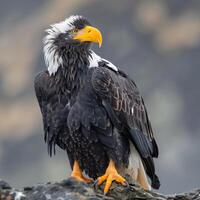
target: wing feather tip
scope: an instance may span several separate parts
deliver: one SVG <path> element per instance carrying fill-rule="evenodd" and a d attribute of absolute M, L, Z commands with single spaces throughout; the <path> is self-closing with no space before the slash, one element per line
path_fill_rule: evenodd
<path fill-rule="evenodd" d="M 158 189 L 160 188 L 160 181 L 157 175 L 155 173 L 154 175 L 151 186 L 153 187 L 151 188 Z"/>

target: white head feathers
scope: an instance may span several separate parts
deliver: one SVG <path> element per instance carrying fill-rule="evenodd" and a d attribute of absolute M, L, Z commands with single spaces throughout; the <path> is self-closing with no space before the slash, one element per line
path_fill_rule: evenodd
<path fill-rule="evenodd" d="M 50 75 L 54 75 L 57 71 L 59 67 L 63 65 L 63 61 L 62 57 L 58 55 L 57 48 L 57 47 L 54 43 L 59 34 L 66 33 L 68 33 L 66 32 L 75 28 L 73 24 L 74 24 L 75 21 L 82 18 L 82 16 L 76 15 L 72 16 L 70 16 L 70 17 L 59 23 L 52 24 L 49 29 L 46 30 L 47 34 L 43 41 L 44 43 L 44 47 L 43 49 L 44 53 L 44 57 L 47 68 Z M 90 54 L 88 58 L 89 60 L 89 67 L 98 67 L 98 62 L 105 61 L 108 67 L 109 67 L 116 71 L 118 71 L 117 67 L 108 61 L 95 54 L 93 51 L 90 51 Z"/>
<path fill-rule="evenodd" d="M 59 66 L 62 65 L 63 62 L 61 56 L 60 58 L 56 51 L 56 47 L 54 44 L 55 38 L 61 33 L 65 33 L 70 30 L 74 28 L 73 23 L 76 20 L 82 17 L 78 15 L 73 15 L 75 16 L 71 16 L 63 21 L 58 23 L 52 24 L 49 29 L 46 30 L 47 34 L 43 41 L 44 43 L 44 47 L 43 49 L 44 53 L 44 57 L 46 65 L 48 69 L 50 75 L 55 74 Z"/>

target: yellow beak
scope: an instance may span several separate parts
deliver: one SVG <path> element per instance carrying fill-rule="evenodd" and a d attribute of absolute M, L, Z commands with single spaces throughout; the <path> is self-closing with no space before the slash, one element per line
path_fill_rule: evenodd
<path fill-rule="evenodd" d="M 73 38 L 73 39 L 78 40 L 82 42 L 91 42 L 98 43 L 100 48 L 102 44 L 102 37 L 101 32 L 96 28 L 91 26 L 87 26 L 85 27 L 79 31 L 77 33 Z"/>

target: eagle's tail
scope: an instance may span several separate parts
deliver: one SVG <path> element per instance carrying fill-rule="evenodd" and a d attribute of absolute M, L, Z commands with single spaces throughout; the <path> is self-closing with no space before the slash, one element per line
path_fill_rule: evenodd
<path fill-rule="evenodd" d="M 151 186 L 148 180 L 145 169 L 139 154 L 133 144 L 130 141 L 130 150 L 129 163 L 128 168 L 124 168 L 119 172 L 124 175 L 127 174 L 129 175 L 140 184 L 140 186 L 147 190 L 151 190 L 152 187 Z"/>
<path fill-rule="evenodd" d="M 146 164 L 151 164 L 151 162 L 144 162 L 144 158 L 143 161 L 139 154 L 134 145 L 130 142 L 130 148 L 129 163 L 127 168 L 124 168 L 120 169 L 120 173 L 123 177 L 126 174 L 130 175 L 132 178 L 138 182 L 140 186 L 147 190 L 155 189 L 159 189 L 160 185 L 160 183 L 159 179 L 155 173 L 152 173 L 152 171 L 146 169 L 152 169 Z M 149 180 L 150 179 L 151 180 L 151 184 Z M 149 161 L 149 160 L 150 159 L 146 160 Z M 149 179 L 148 178 L 149 177 Z"/>
<path fill-rule="evenodd" d="M 138 175 L 136 180 L 143 188 L 147 190 L 151 190 L 151 186 L 148 181 L 146 173 L 142 162 L 140 158 L 139 162 Z"/>
<path fill-rule="evenodd" d="M 141 158 L 142 160 L 143 165 L 146 173 L 150 179 L 151 180 L 151 184 L 152 188 L 157 189 L 159 189 L 160 185 L 160 182 L 158 177 L 155 173 L 155 169 L 153 159 L 152 157 L 149 157 L 145 158 Z"/>

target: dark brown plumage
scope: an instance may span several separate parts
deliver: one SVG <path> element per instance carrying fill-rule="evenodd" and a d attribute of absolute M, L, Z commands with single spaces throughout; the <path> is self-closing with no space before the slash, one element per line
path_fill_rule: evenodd
<path fill-rule="evenodd" d="M 76 165 L 76 169 L 85 171 L 89 176 L 95 179 L 104 174 L 110 162 L 118 168 L 122 168 L 126 169 L 131 168 L 130 163 L 130 158 L 139 155 L 138 162 L 142 164 L 147 174 L 151 180 L 153 188 L 158 189 L 160 185 L 159 180 L 155 173 L 153 157 L 158 157 L 158 148 L 154 138 L 152 129 L 144 102 L 134 82 L 129 77 L 110 62 L 96 55 L 90 48 L 90 43 L 95 41 L 99 43 L 102 41 L 98 31 L 89 25 L 86 19 L 79 16 L 73 16 L 64 23 L 56 24 L 49 30 L 45 42 L 44 52 L 48 70 L 38 74 L 35 80 L 35 88 L 36 94 L 41 110 L 43 117 L 45 136 L 45 141 L 47 142 L 50 156 L 56 145 L 67 151 L 72 168 Z M 92 30 L 98 39 L 92 38 L 91 34 Z M 136 153 L 132 152 L 131 145 L 136 149 Z"/>

